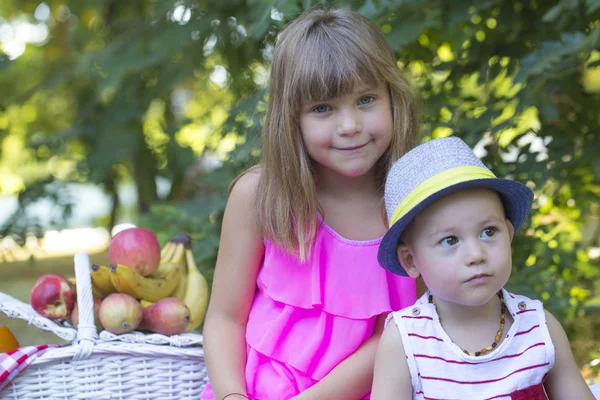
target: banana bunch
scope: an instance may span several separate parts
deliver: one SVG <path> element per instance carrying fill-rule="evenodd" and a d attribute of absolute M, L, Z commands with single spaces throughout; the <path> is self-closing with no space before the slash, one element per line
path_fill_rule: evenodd
<path fill-rule="evenodd" d="M 127 294 L 137 299 L 155 302 L 163 298 L 168 297 L 175 291 L 183 275 L 185 275 L 185 248 L 183 243 L 176 243 L 169 241 L 164 252 L 166 258 L 161 260 L 159 267 L 155 272 L 148 276 L 144 276 L 125 265 L 111 264 L 110 269 L 110 276 L 111 282 L 118 292 Z"/>
<path fill-rule="evenodd" d="M 175 297 L 183 301 L 190 311 L 190 323 L 185 332 L 192 331 L 199 327 L 203 321 L 206 313 L 209 299 L 209 288 L 206 280 L 199 270 L 195 262 L 191 244 L 191 238 L 185 234 L 179 234 L 170 239 L 177 244 L 182 244 L 185 249 L 185 259 L 187 266 L 187 273 L 182 274 L 174 291 L 168 297 Z M 141 300 L 143 308 L 152 305 L 153 301 Z"/>
<path fill-rule="evenodd" d="M 108 296 L 109 294 L 117 292 L 111 281 L 110 274 L 110 270 L 108 267 L 95 264 L 91 266 L 91 272 L 90 270 L 92 285 L 92 289 L 101 294 L 101 298 Z"/>
<path fill-rule="evenodd" d="M 92 286 L 92 290 L 93 298 L 96 299 L 102 299 L 105 295 L 97 289 L 98 288 L 93 285 Z M 69 276 L 71 277 L 67 277 L 67 278 L 73 287 L 74 288 L 76 294 L 77 283 L 76 285 L 76 278 L 73 276 Z"/>
<path fill-rule="evenodd" d="M 108 266 L 100 265 L 92 265 L 91 273 L 94 296 L 104 297 L 112 293 L 125 293 L 139 300 L 142 305 L 146 307 L 164 298 L 171 297 L 179 298 L 190 310 L 190 323 L 186 331 L 192 331 L 199 327 L 203 321 L 206 313 L 209 297 L 209 288 L 206 280 L 197 267 L 193 255 L 190 236 L 186 234 L 179 234 L 172 237 L 161 249 L 161 259 L 159 267 L 153 274 L 145 277 L 125 265 L 112 264 Z"/>
<path fill-rule="evenodd" d="M 182 301 L 187 305 L 190 311 L 190 323 L 186 331 L 191 331 L 200 326 L 204 319 L 207 309 L 209 298 L 209 290 L 207 282 L 203 275 L 199 271 L 195 262 L 193 253 L 191 247 L 191 241 L 185 243 L 185 253 L 188 270 L 187 275 L 187 284 L 185 290 L 185 294 Z"/>

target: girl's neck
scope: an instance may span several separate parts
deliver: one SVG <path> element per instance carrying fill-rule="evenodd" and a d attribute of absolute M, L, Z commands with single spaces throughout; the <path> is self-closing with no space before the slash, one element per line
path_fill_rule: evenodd
<path fill-rule="evenodd" d="M 317 179 L 316 184 L 318 194 L 333 198 L 346 198 L 350 195 L 354 198 L 370 198 L 374 197 L 382 198 L 381 190 L 374 169 L 361 176 L 355 177 L 344 176 L 327 169 L 322 168 L 317 170 Z"/>
<path fill-rule="evenodd" d="M 317 183 L 317 199 L 322 210 L 325 223 L 344 238 L 354 240 L 371 240 L 380 238 L 386 232 L 386 223 L 383 208 L 383 195 L 378 185 L 374 174 L 370 173 L 359 177 L 346 177 L 334 174 L 330 172 L 320 174 Z"/>

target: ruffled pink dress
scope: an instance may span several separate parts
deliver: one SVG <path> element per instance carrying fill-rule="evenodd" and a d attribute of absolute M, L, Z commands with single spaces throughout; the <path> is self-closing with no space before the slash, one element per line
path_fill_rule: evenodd
<path fill-rule="evenodd" d="M 416 285 L 414 279 L 391 274 L 377 264 L 377 251 L 381 238 L 367 241 L 356 241 L 343 238 L 323 222 L 318 232 L 311 256 L 304 264 L 265 239 L 265 252 L 262 266 L 257 278 L 257 289 L 249 317 L 246 332 L 247 350 L 246 377 L 247 391 L 253 400 L 284 400 L 289 399 L 310 387 L 327 375 L 333 368 L 359 348 L 362 343 L 372 335 L 377 316 L 412 305 L 416 299 Z M 215 400 L 209 383 L 202 394 L 202 400 Z"/>

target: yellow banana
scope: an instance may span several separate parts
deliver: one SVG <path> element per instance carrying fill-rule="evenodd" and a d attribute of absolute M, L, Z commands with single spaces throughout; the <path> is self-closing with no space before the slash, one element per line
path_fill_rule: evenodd
<path fill-rule="evenodd" d="M 170 239 L 165 245 L 165 246 L 161 248 L 161 263 L 168 262 L 172 257 L 176 246 L 175 245 Z"/>
<path fill-rule="evenodd" d="M 185 297 L 187 285 L 188 275 L 185 271 L 181 276 L 179 280 L 179 282 L 173 293 L 170 294 L 169 297 L 175 297 L 183 301 Z"/>
<path fill-rule="evenodd" d="M 101 299 L 105 296 L 92 284 L 92 290 L 93 298 L 100 299 Z M 68 279 L 72 285 L 75 291 L 77 286 L 75 277 L 69 277 Z"/>
<path fill-rule="evenodd" d="M 127 266 L 121 265 L 111 264 L 111 281 L 115 287 L 119 292 L 128 294 L 136 298 L 154 302 L 170 295 L 175 289 L 179 282 L 181 276 L 184 272 L 184 259 L 185 249 L 183 244 L 176 244 L 175 252 L 171 260 L 160 265 L 156 272 L 146 277 L 143 276 Z"/>
<path fill-rule="evenodd" d="M 102 295 L 102 297 L 106 296 L 117 291 L 111 281 L 110 273 L 110 269 L 108 267 L 95 264 L 93 264 L 90 271 L 92 283 L 92 287 L 97 289 Z"/>
<path fill-rule="evenodd" d="M 190 311 L 190 323 L 186 331 L 187 332 L 194 330 L 203 322 L 207 309 L 209 298 L 209 293 L 207 281 L 197 268 L 191 248 L 190 244 L 186 242 L 186 252 L 185 252 L 188 271 L 187 287 L 185 293 L 184 302 L 188 307 Z"/>
<path fill-rule="evenodd" d="M 141 301 L 140 299 L 140 304 L 142 308 L 145 308 L 154 304 L 154 302 L 147 301 L 142 299 Z"/>

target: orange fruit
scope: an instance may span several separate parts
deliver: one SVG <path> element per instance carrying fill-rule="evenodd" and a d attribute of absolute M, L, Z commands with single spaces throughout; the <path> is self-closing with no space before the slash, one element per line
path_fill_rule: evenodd
<path fill-rule="evenodd" d="M 20 347 L 18 342 L 14 335 L 9 329 L 9 328 L 4 325 L 0 323 L 0 353 L 8 352 L 16 349 Z"/>

